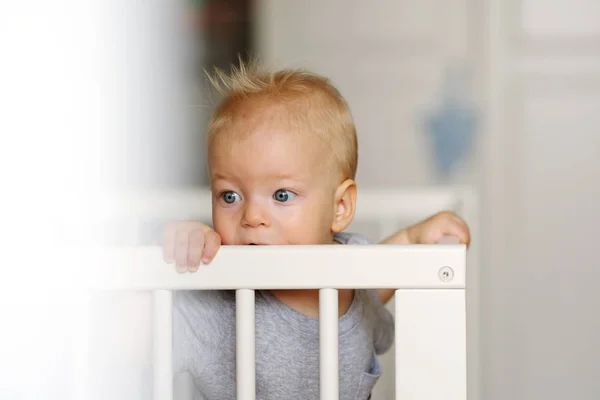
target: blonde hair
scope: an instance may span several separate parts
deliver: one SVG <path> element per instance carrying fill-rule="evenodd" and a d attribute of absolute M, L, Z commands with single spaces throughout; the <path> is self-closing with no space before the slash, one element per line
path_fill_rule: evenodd
<path fill-rule="evenodd" d="M 284 122 L 293 129 L 299 132 L 312 132 L 318 135 L 330 149 L 335 161 L 345 178 L 355 179 L 358 159 L 358 148 L 355 125 L 347 102 L 327 78 L 301 69 L 288 69 L 272 72 L 260 68 L 257 63 L 245 65 L 241 61 L 239 67 L 232 67 L 232 71 L 229 75 L 215 68 L 214 74 L 208 77 L 213 86 L 223 97 L 220 103 L 210 119 L 207 138 L 209 151 L 215 137 L 221 132 L 231 127 L 237 117 L 251 106 L 258 107 L 260 111 L 273 112 L 281 117 L 276 111 L 284 110 Z"/>

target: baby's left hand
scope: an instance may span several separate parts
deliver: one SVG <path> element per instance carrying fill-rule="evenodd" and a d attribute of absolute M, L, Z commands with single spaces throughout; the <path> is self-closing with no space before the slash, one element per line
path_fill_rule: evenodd
<path fill-rule="evenodd" d="M 448 236 L 455 237 L 462 244 L 470 245 L 470 231 L 465 221 L 463 220 L 454 213 L 450 211 L 444 211 L 427 218 L 427 219 L 407 228 L 407 235 L 409 244 L 435 244 L 440 242 L 443 238 Z"/>
<path fill-rule="evenodd" d="M 443 211 L 400 231 L 383 242 L 389 244 L 436 244 L 443 240 L 444 237 L 454 237 L 462 244 L 470 245 L 471 236 L 467 223 L 451 211 Z"/>
<path fill-rule="evenodd" d="M 470 245 L 470 232 L 466 222 L 451 211 L 443 211 L 400 231 L 380 243 L 385 244 L 398 244 L 402 245 L 419 244 L 436 244 L 441 242 L 445 242 L 444 238 L 453 237 L 457 239 L 461 244 Z M 395 292 L 395 289 L 378 289 L 379 297 L 382 303 L 385 304 L 391 299 Z"/>

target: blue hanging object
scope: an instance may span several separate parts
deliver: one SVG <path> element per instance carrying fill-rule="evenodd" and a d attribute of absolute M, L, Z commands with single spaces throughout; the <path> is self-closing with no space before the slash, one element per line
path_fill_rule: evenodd
<path fill-rule="evenodd" d="M 441 179 L 445 181 L 449 180 L 451 174 L 461 161 L 465 159 L 472 147 L 472 143 L 476 132 L 476 111 L 468 99 L 468 88 L 464 72 L 459 70 L 449 70 L 446 74 L 442 87 L 441 102 L 427 118 L 426 123 L 426 129 L 431 138 L 432 148 L 437 168 Z"/>

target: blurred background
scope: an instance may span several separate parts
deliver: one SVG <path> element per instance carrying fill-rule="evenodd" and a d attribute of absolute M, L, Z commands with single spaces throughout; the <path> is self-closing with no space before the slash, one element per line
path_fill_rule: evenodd
<path fill-rule="evenodd" d="M 469 185 L 478 190 L 481 222 L 474 238 L 480 253 L 479 309 L 479 364 L 470 386 L 472 399 L 600 399 L 600 291 L 600 263 L 596 249 L 600 212 L 600 3 L 596 0 L 216 0 L 124 2 L 108 1 L 91 4 L 72 2 L 9 6 L 0 18 L 6 60 L 3 74 L 3 136 L 13 144 L 4 146 L 6 182 L 14 182 L 21 191 L 14 204 L 30 212 L 16 213 L 5 207 L 15 227 L 24 227 L 19 216 L 59 215 L 57 209 L 69 212 L 75 225 L 105 205 L 92 203 L 93 193 L 107 189 L 204 187 L 207 183 L 204 133 L 215 101 L 209 96 L 203 71 L 254 55 L 270 67 L 305 67 L 330 77 L 349 101 L 358 128 L 360 160 L 357 179 L 360 188 Z M 77 214 L 70 208 L 73 198 L 88 199 L 90 203 L 77 203 Z M 57 219 L 45 219 L 51 232 Z"/>

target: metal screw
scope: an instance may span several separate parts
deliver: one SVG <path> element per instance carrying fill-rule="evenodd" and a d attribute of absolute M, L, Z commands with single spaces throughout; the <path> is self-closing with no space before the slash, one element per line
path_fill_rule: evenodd
<path fill-rule="evenodd" d="M 445 266 L 440 269 L 438 274 L 440 279 L 445 282 L 448 282 L 452 280 L 454 276 L 454 272 L 453 272 L 452 268 L 448 267 L 449 266 Z"/>

